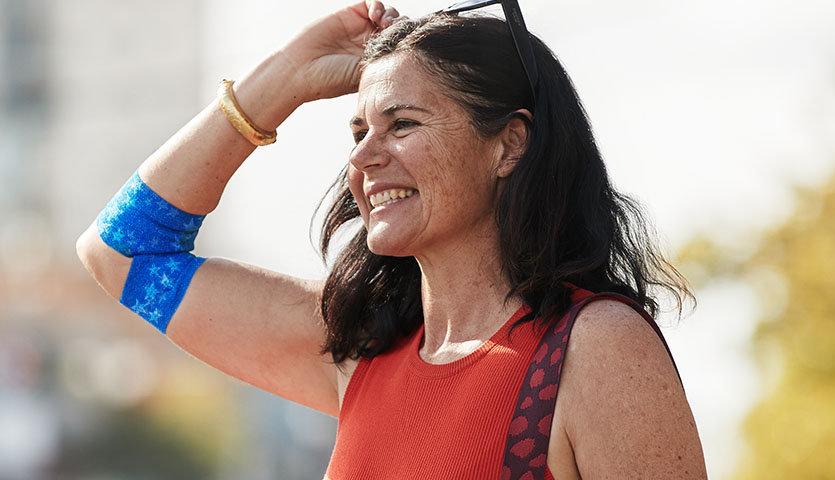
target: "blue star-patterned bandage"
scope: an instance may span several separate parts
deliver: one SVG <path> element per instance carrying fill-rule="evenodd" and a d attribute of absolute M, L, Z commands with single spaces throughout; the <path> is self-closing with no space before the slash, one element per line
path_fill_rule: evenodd
<path fill-rule="evenodd" d="M 105 243 L 127 257 L 145 253 L 176 253 L 194 250 L 194 240 L 205 216 L 187 213 L 173 206 L 148 187 L 140 178 L 138 172 L 134 174 L 107 205 L 97 218 L 98 232 Z"/>
<path fill-rule="evenodd" d="M 131 267 L 119 301 L 164 333 L 170 320 L 180 303 L 196 270 L 206 260 L 188 253 L 194 248 L 194 240 L 205 216 L 187 213 L 175 207 L 151 190 L 135 173 L 107 205 L 97 218 L 98 232 L 105 243 L 127 257 L 132 257 Z"/>
<path fill-rule="evenodd" d="M 176 254 L 150 254 L 138 255 L 133 258 L 128 276 L 122 291 L 120 302 L 149 322 L 163 333 L 165 333 L 169 322 L 180 303 L 196 270 L 206 260 L 188 253 L 178 253 Z"/>

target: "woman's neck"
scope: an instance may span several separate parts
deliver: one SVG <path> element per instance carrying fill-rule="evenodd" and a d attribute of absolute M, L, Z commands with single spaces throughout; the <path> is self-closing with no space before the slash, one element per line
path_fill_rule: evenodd
<path fill-rule="evenodd" d="M 510 287 L 502 274 L 497 242 L 466 242 L 451 247 L 430 257 L 419 257 L 418 262 L 422 272 L 421 289 L 425 334 L 420 351 L 422 358 L 431 363 L 449 363 L 474 351 L 502 327 L 521 304 L 520 299 L 505 300 Z M 491 248 L 476 249 L 476 245 L 487 246 Z"/>

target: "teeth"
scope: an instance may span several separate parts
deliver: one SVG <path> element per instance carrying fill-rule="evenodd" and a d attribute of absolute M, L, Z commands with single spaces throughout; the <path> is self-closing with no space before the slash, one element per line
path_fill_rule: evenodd
<path fill-rule="evenodd" d="M 416 193 L 416 190 L 408 189 L 392 189 L 369 196 L 369 200 L 373 208 L 374 207 L 394 203 L 402 199 L 410 197 Z"/>

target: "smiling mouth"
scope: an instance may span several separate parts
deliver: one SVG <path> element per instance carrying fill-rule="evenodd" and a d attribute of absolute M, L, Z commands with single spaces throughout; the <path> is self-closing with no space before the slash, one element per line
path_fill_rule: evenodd
<path fill-rule="evenodd" d="M 372 207 L 375 208 L 379 206 L 388 205 L 409 197 L 417 193 L 417 190 L 409 189 L 392 189 L 369 196 L 369 201 Z"/>

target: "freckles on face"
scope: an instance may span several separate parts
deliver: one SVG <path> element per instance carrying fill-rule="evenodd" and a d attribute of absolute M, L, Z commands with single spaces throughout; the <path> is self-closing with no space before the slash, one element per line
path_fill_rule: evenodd
<path fill-rule="evenodd" d="M 368 233 L 368 245 L 374 253 L 390 255 L 418 255 L 433 244 L 454 240 L 462 231 L 492 216 L 496 178 L 491 166 L 496 154 L 495 143 L 481 137 L 475 132 L 465 111 L 456 103 L 443 94 L 439 82 L 424 71 L 415 60 L 404 54 L 379 59 L 367 67 L 360 82 L 357 112 L 350 124 L 357 143 L 351 153 L 347 173 L 349 187 L 355 198 Z"/>

